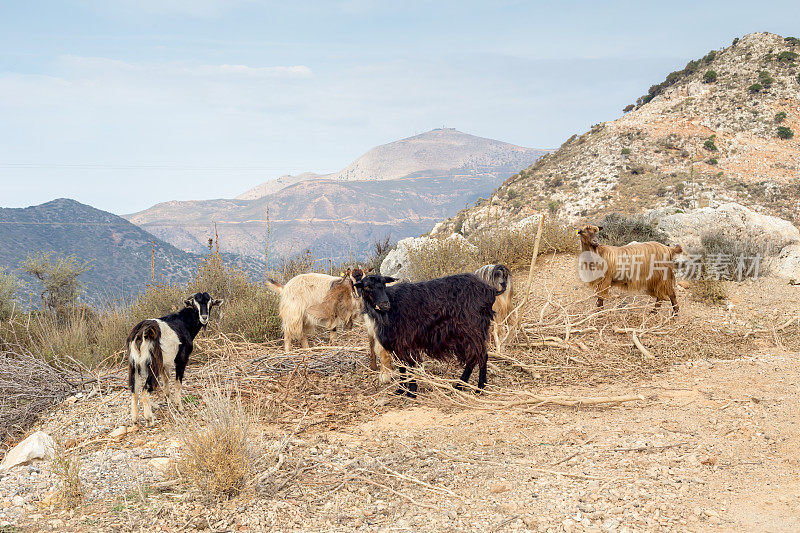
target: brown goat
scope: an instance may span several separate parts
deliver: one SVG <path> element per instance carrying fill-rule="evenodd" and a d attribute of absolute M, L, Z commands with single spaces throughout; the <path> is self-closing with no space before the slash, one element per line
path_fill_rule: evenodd
<path fill-rule="evenodd" d="M 680 244 L 670 247 L 657 242 L 635 243 L 618 247 L 600 244 L 597 235 L 603 228 L 592 225 L 585 225 L 576 231 L 581 241 L 581 254 L 579 258 L 580 277 L 593 288 L 598 297 L 597 306 L 602 308 L 604 300 L 608 298 L 609 287 L 617 286 L 629 291 L 643 292 L 657 299 L 653 312 L 657 312 L 662 300 L 668 300 L 672 303 L 673 314 L 677 315 L 679 309 L 675 293 L 675 271 L 674 257 L 682 252 Z"/>
<path fill-rule="evenodd" d="M 318 325 L 329 330 L 330 342 L 334 343 L 334 333 L 339 327 L 350 328 L 363 309 L 363 305 L 354 284 L 366 274 L 362 268 L 349 269 L 340 277 L 317 273 L 308 273 L 295 276 L 285 286 L 268 279 L 267 286 L 280 295 L 279 312 L 284 333 L 284 346 L 286 353 L 290 351 L 292 338 L 299 338 L 303 348 L 309 348 L 308 337 Z"/>

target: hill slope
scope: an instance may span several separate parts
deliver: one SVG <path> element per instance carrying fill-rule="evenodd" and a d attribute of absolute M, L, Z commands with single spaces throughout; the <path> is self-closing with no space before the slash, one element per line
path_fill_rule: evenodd
<path fill-rule="evenodd" d="M 106 297 L 130 296 L 142 289 L 151 278 L 151 260 L 155 241 L 155 270 L 157 278 L 172 282 L 184 282 L 198 264 L 199 256 L 187 253 L 157 238 L 121 217 L 69 199 L 58 199 L 40 205 L 24 208 L 0 208 L 0 266 L 14 271 L 29 254 L 40 252 L 54 252 L 65 255 L 75 255 L 80 261 L 91 261 L 92 269 L 80 277 L 86 286 L 86 297 L 90 300 Z M 20 279 L 26 283 L 25 292 L 39 293 L 39 289 L 26 275 L 18 273 Z"/>
<path fill-rule="evenodd" d="M 685 69 L 670 74 L 664 82 L 655 86 L 625 115 L 615 121 L 599 124 L 584 134 L 568 139 L 560 148 L 504 182 L 491 198 L 437 226 L 436 232 L 449 232 L 459 224 L 467 233 L 496 220 L 511 222 L 541 211 L 551 211 L 569 219 L 590 218 L 609 212 L 638 213 L 650 208 L 683 209 L 735 201 L 799 223 L 800 212 L 800 83 L 798 61 L 800 42 L 767 33 L 754 33 L 735 41 L 733 45 L 689 63 Z M 788 128 L 795 133 L 793 138 L 781 139 L 777 129 Z"/>
<path fill-rule="evenodd" d="M 340 172 L 326 176 L 307 173 L 296 176 L 284 176 L 250 190 L 236 199 L 163 203 L 141 212 L 125 216 L 134 223 L 185 251 L 201 252 L 217 224 L 221 248 L 228 252 L 263 258 L 267 237 L 267 207 L 271 221 L 270 250 L 275 255 L 291 255 L 310 247 L 318 257 L 344 258 L 367 251 L 375 239 L 390 236 L 395 239 L 418 235 L 430 229 L 435 222 L 453 214 L 466 204 L 486 195 L 520 166 L 532 163 L 545 152 L 473 136 L 450 129 L 440 129 L 374 148 Z"/>

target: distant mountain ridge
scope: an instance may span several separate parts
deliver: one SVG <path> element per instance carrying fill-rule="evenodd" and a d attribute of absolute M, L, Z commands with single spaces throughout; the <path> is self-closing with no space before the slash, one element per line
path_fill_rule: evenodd
<path fill-rule="evenodd" d="M 81 261 L 91 261 L 91 270 L 80 277 L 86 286 L 86 299 L 91 301 L 128 297 L 137 293 L 151 280 L 151 263 L 155 245 L 155 272 L 157 280 L 182 283 L 187 281 L 199 263 L 200 255 L 188 253 L 156 237 L 139 227 L 118 216 L 69 199 L 60 198 L 40 205 L 23 208 L 0 208 L 0 266 L 14 272 L 27 256 L 39 252 L 53 252 L 63 255 L 74 255 Z M 26 285 L 24 291 L 39 295 L 37 285 L 27 275 L 15 272 Z M 253 273 L 258 265 L 246 260 L 242 265 Z M 235 258 L 228 256 L 227 261 L 236 262 Z"/>
<path fill-rule="evenodd" d="M 161 203 L 141 212 L 124 217 L 185 251 L 200 252 L 216 226 L 223 251 L 262 258 L 267 244 L 267 208 L 271 227 L 269 246 L 272 253 L 283 256 L 295 254 L 309 248 L 319 256 L 340 259 L 367 251 L 375 239 L 391 236 L 394 240 L 428 231 L 435 222 L 450 215 L 489 192 L 513 172 L 535 161 L 547 151 L 521 147 L 463 133 L 453 129 L 439 129 L 373 148 L 341 171 L 327 175 L 308 173 L 277 178 L 257 186 L 234 199 Z"/>

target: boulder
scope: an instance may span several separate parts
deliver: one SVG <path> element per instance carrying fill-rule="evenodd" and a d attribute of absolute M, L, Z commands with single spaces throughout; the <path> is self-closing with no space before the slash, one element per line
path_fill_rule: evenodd
<path fill-rule="evenodd" d="M 800 244 L 793 244 L 783 248 L 777 256 L 771 262 L 771 267 L 775 275 L 784 278 L 792 280 L 800 281 Z"/>
<path fill-rule="evenodd" d="M 25 439 L 7 453 L 0 466 L 0 471 L 7 471 L 16 466 L 37 459 L 48 459 L 52 458 L 55 447 L 55 442 L 48 434 L 42 431 L 37 431 Z"/>
<path fill-rule="evenodd" d="M 718 232 L 736 239 L 745 239 L 757 243 L 771 256 L 777 254 L 788 245 L 800 243 L 800 230 L 790 222 L 776 217 L 762 214 L 736 203 L 726 203 L 716 207 L 708 207 L 682 213 L 666 214 L 651 212 L 650 217 L 657 220 L 659 229 L 668 235 L 670 243 L 680 244 L 685 250 L 695 250 L 700 248 L 702 234 Z"/>

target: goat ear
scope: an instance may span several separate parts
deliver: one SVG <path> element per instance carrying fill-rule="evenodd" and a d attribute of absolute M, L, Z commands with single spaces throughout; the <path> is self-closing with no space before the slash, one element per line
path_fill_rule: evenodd
<path fill-rule="evenodd" d="M 604 226 L 598 226 L 598 232 L 602 231 L 603 227 Z"/>
<path fill-rule="evenodd" d="M 220 306 L 224 303 L 224 299 L 215 299 L 211 301 L 210 306 Z"/>
<path fill-rule="evenodd" d="M 194 304 L 194 297 L 192 296 L 185 299 L 184 303 L 186 307 L 192 307 Z"/>
<path fill-rule="evenodd" d="M 374 271 L 374 269 L 375 268 L 371 267 L 365 270 L 366 273 L 370 273 Z"/>
<path fill-rule="evenodd" d="M 383 276 L 382 279 L 383 283 L 386 284 L 391 283 L 397 281 L 395 278 L 387 276 Z"/>

